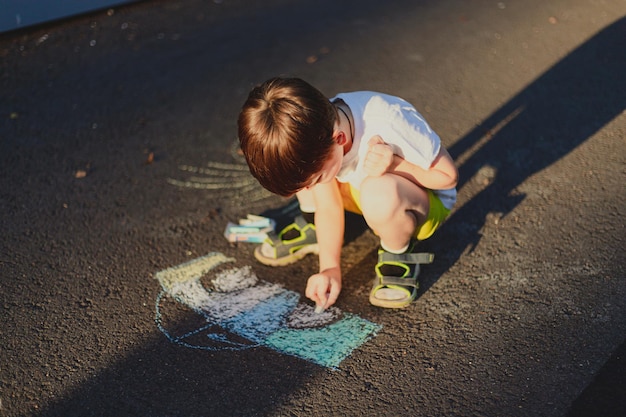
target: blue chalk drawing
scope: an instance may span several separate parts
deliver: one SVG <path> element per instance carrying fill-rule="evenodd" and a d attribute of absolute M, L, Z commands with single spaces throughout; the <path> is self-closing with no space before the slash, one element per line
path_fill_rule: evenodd
<path fill-rule="evenodd" d="M 240 350 L 263 346 L 330 368 L 335 368 L 357 348 L 377 334 L 381 326 L 352 314 L 343 312 L 333 306 L 320 314 L 315 314 L 313 306 L 300 302 L 300 295 L 275 284 L 259 280 L 249 266 L 226 269 L 214 274 L 211 284 L 206 287 L 201 283 L 201 278 L 206 276 L 218 266 L 237 261 L 216 251 L 185 263 L 157 272 L 155 277 L 163 288 L 156 301 L 156 324 L 170 341 L 186 347 L 205 350 Z M 167 330 L 164 321 L 162 303 L 169 297 L 200 315 L 203 324 L 178 336 Z"/>

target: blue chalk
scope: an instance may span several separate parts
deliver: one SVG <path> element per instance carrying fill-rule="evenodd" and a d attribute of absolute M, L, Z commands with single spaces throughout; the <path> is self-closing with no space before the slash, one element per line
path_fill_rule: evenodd
<path fill-rule="evenodd" d="M 335 368 L 354 350 L 376 334 L 382 326 L 368 321 L 350 313 L 344 313 L 344 317 L 339 321 L 321 328 L 309 329 L 280 329 L 269 336 L 263 344 L 282 352 L 308 360 L 323 366 Z"/>

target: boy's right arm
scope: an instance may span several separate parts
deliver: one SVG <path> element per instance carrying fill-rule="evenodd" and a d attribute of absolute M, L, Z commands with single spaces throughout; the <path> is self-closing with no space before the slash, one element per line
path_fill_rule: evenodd
<path fill-rule="evenodd" d="M 320 184 L 312 188 L 316 206 L 315 221 L 316 231 L 319 248 L 319 273 L 312 275 L 307 282 L 306 296 L 315 302 L 318 307 L 326 308 L 334 304 L 341 290 L 341 277 L 340 259 L 344 233 L 344 214 L 342 201 L 336 181 Z"/>

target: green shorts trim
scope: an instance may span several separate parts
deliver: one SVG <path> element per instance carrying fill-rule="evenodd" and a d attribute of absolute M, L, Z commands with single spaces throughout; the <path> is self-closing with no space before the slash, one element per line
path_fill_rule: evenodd
<path fill-rule="evenodd" d="M 424 240 L 432 236 L 437 229 L 441 226 L 450 213 L 450 210 L 445 207 L 438 196 L 431 190 L 426 190 L 428 194 L 430 206 L 428 216 L 425 222 L 417 229 L 416 238 L 419 240 Z"/>
<path fill-rule="evenodd" d="M 445 207 L 438 196 L 431 190 L 426 189 L 429 200 L 429 212 L 426 220 L 416 231 L 415 237 L 419 240 L 424 240 L 432 236 L 450 214 L 450 210 Z M 363 214 L 360 207 L 360 194 L 358 190 L 353 187 L 348 183 L 344 183 L 338 182 L 339 187 L 345 210 L 361 215 Z"/>

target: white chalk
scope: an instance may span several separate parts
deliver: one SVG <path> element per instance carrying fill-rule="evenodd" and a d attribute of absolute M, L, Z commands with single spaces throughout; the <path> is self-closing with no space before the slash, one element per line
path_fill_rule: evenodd
<path fill-rule="evenodd" d="M 330 292 L 327 292 L 326 295 L 326 299 L 322 305 L 317 305 L 315 309 L 315 313 L 318 314 L 320 314 L 324 312 L 326 308 L 330 296 Z"/>

